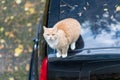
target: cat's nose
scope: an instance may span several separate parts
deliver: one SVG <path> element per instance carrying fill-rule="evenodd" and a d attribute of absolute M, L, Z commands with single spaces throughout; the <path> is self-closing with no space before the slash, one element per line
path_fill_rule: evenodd
<path fill-rule="evenodd" d="M 48 40 L 53 40 L 52 37 L 48 37 Z"/>
<path fill-rule="evenodd" d="M 55 39 L 51 37 L 51 40 L 53 40 Z"/>
<path fill-rule="evenodd" d="M 53 37 L 51 37 L 50 40 L 55 40 L 55 38 Z"/>
<path fill-rule="evenodd" d="M 53 40 L 53 38 L 50 38 L 50 40 Z"/>

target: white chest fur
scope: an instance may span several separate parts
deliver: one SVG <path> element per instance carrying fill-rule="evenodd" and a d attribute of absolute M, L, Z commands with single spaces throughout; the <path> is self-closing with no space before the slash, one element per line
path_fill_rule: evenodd
<path fill-rule="evenodd" d="M 48 45 L 52 48 L 55 49 L 56 45 L 58 44 L 58 40 L 50 41 L 52 40 L 47 40 Z"/>

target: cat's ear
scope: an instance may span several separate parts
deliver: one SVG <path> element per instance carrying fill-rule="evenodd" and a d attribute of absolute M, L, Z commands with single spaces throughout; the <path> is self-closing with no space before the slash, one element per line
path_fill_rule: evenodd
<path fill-rule="evenodd" d="M 43 29 L 46 30 L 47 29 L 46 26 L 43 26 Z"/>

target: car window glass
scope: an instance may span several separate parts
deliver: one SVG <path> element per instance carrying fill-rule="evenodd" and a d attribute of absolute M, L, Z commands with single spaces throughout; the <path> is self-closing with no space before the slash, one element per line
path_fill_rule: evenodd
<path fill-rule="evenodd" d="M 50 9 L 54 12 L 49 11 L 49 14 L 53 16 L 54 16 L 54 19 L 54 21 L 52 17 L 49 18 L 50 23 L 47 24 L 53 24 L 49 26 L 53 26 L 57 21 L 67 18 L 73 18 L 77 19 L 80 23 L 81 24 L 81 28 L 82 32 L 81 31 L 81 36 L 84 42 L 84 48 L 95 48 L 112 47 L 120 47 L 120 0 L 86 0 L 58 0 L 55 5 L 50 5 L 54 7 L 54 9 Z M 55 53 L 56 51 L 49 48 L 48 52 Z M 59 6 L 56 7 L 54 6 L 58 4 Z M 108 51 L 112 52 L 109 50 L 108 50 Z M 118 52 L 120 52 L 120 51 L 116 51 Z M 113 50 L 115 51 L 117 50 Z"/>
<path fill-rule="evenodd" d="M 77 19 L 81 23 L 82 27 L 82 32 L 81 34 L 83 38 L 85 45 L 85 47 L 89 48 L 90 47 L 94 47 L 92 48 L 99 47 L 103 47 L 116 46 L 120 46 L 120 0 L 88 0 L 61 0 L 60 3 L 60 19 L 65 19 L 63 18 L 71 17 Z M 91 43 L 88 42 L 90 41 Z"/>

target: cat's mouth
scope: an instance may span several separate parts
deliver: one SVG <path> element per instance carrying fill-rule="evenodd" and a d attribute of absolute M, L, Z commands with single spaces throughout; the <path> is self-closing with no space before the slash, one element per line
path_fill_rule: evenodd
<path fill-rule="evenodd" d="M 47 40 L 52 41 L 56 41 L 58 39 L 56 38 L 50 38 Z"/>

